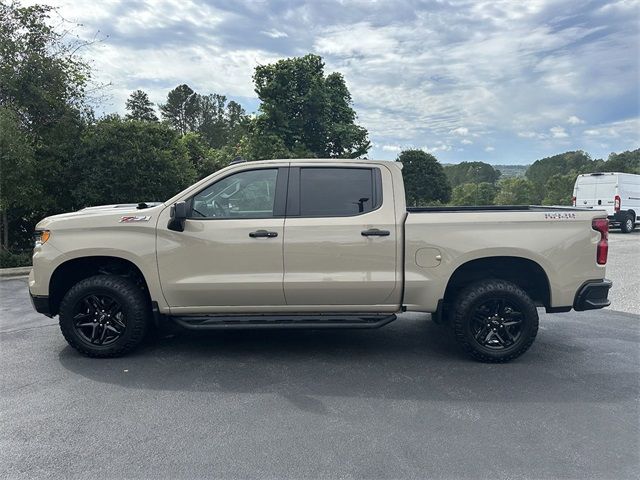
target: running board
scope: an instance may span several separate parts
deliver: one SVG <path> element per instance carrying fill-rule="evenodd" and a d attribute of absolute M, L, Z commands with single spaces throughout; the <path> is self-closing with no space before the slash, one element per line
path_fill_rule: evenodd
<path fill-rule="evenodd" d="M 198 316 L 176 316 L 170 317 L 175 323 L 186 329 L 193 330 L 247 329 L 276 329 L 280 328 L 293 329 L 297 328 L 318 329 L 326 329 L 330 328 L 341 329 L 372 329 L 381 327 L 393 321 L 397 318 L 395 314 L 388 315 L 346 314 L 317 314 L 313 315 L 220 315 Z"/>

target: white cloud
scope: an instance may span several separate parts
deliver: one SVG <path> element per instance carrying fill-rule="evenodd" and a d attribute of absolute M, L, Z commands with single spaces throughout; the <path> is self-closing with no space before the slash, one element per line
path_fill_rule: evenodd
<path fill-rule="evenodd" d="M 419 148 L 429 153 L 433 153 L 450 151 L 452 150 L 452 146 L 440 142 L 435 146 L 433 147 L 423 146 Z"/>
<path fill-rule="evenodd" d="M 635 149 L 640 147 L 640 118 L 634 118 L 625 120 L 600 124 L 593 128 L 587 129 L 583 131 L 584 136 L 590 139 L 606 140 L 608 143 L 616 139 L 619 143 L 618 150 L 623 149 Z"/>
<path fill-rule="evenodd" d="M 535 132 L 531 131 L 526 131 L 522 132 L 519 132 L 517 133 L 518 137 L 525 138 L 534 138 L 538 136 L 539 135 Z"/>
<path fill-rule="evenodd" d="M 585 121 L 574 115 L 572 115 L 567 119 L 567 123 L 571 125 L 576 125 L 583 124 L 586 122 Z"/>
<path fill-rule="evenodd" d="M 403 148 L 398 145 L 382 145 L 382 150 L 390 152 L 400 152 L 402 149 Z"/>
<path fill-rule="evenodd" d="M 486 151 L 484 152 L 491 152 L 495 151 L 495 148 L 491 146 L 487 146 L 484 150 Z"/>
<path fill-rule="evenodd" d="M 431 145 L 430 151 L 442 152 L 444 160 L 474 159 L 488 143 L 500 145 L 499 154 L 532 160 L 559 144 L 551 139 L 562 139 L 567 148 L 584 148 L 602 137 L 616 150 L 638 144 L 638 132 L 621 123 L 638 120 L 636 105 L 638 60 L 637 0 L 615 0 L 602 7 L 592 2 L 543 0 L 516 2 L 508 0 L 480 0 L 434 1 L 426 6 L 418 2 L 368 2 L 364 0 L 327 0 L 307 3 L 206 0 L 170 0 L 140 1 L 48 0 L 60 8 L 61 16 L 82 24 L 78 32 L 82 38 L 92 38 L 97 30 L 110 38 L 86 51 L 95 69 L 96 81 L 110 83 L 112 102 L 105 111 L 123 111 L 125 98 L 137 87 L 146 90 L 154 102 L 163 102 L 169 89 L 186 82 L 196 90 L 256 99 L 251 77 L 255 66 L 312 51 L 322 55 L 328 71 L 342 72 L 355 102 L 359 123 L 366 127 L 377 148 L 392 155 L 402 145 Z M 462 156 L 453 157 L 452 145 L 470 145 Z M 511 148 L 502 148 L 501 140 L 511 142 Z M 26 5 L 47 0 L 23 0 Z"/>
<path fill-rule="evenodd" d="M 261 32 L 261 33 L 269 37 L 274 38 L 287 38 L 288 34 L 287 33 L 274 28 L 271 29 L 262 31 Z"/>
<path fill-rule="evenodd" d="M 563 127 L 556 126 L 549 129 L 550 132 L 553 138 L 565 138 L 569 136 L 569 135 L 565 130 Z"/>
<path fill-rule="evenodd" d="M 452 130 L 449 132 L 455 135 L 464 136 L 465 136 L 469 134 L 469 129 L 465 127 L 458 127 L 458 128 Z"/>

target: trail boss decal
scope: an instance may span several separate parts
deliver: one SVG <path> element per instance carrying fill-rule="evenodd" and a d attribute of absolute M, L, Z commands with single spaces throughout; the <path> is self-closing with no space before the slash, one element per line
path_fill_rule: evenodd
<path fill-rule="evenodd" d="M 146 222 L 150 220 L 152 216 L 122 216 L 119 221 L 119 223 L 125 223 L 142 222 Z"/>
<path fill-rule="evenodd" d="M 545 220 L 571 220 L 576 219 L 576 215 L 575 213 L 567 212 L 551 212 L 549 213 L 545 213 L 544 216 Z"/>

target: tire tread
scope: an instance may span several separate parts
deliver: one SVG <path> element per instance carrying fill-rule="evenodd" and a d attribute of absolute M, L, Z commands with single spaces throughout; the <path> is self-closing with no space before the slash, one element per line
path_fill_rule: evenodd
<path fill-rule="evenodd" d="M 82 280 L 73 286 L 65 295 L 60 305 L 60 313 L 59 324 L 62 334 L 69 345 L 86 356 L 96 358 L 109 358 L 121 356 L 135 349 L 143 340 L 147 332 L 149 321 L 149 305 L 143 290 L 128 278 L 114 275 L 96 275 Z M 67 314 L 71 315 L 71 313 L 78 296 L 84 295 L 88 291 L 96 288 L 110 290 L 123 298 L 125 303 L 123 307 L 127 309 L 127 328 L 132 328 L 126 342 L 120 343 L 116 341 L 111 348 L 97 350 L 92 349 L 76 338 L 71 326 L 67 319 Z"/>
<path fill-rule="evenodd" d="M 494 279 L 480 281 L 472 284 L 461 291 L 455 303 L 452 318 L 454 334 L 457 341 L 464 350 L 476 360 L 487 363 L 501 363 L 510 361 L 520 356 L 530 348 L 536 337 L 538 329 L 538 316 L 535 304 L 524 290 L 512 283 L 504 280 Z M 522 313 L 532 318 L 533 323 L 532 327 L 527 336 L 518 348 L 506 354 L 490 355 L 482 351 L 473 344 L 465 334 L 465 327 L 471 306 L 481 297 L 496 292 L 515 297 L 525 305 L 527 311 Z"/>

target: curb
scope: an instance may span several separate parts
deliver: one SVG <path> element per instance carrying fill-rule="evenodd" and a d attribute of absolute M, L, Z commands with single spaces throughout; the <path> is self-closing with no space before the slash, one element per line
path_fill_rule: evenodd
<path fill-rule="evenodd" d="M 27 276 L 30 272 L 32 267 L 28 265 L 27 267 L 5 268 L 0 268 L 0 278 L 15 277 Z"/>

